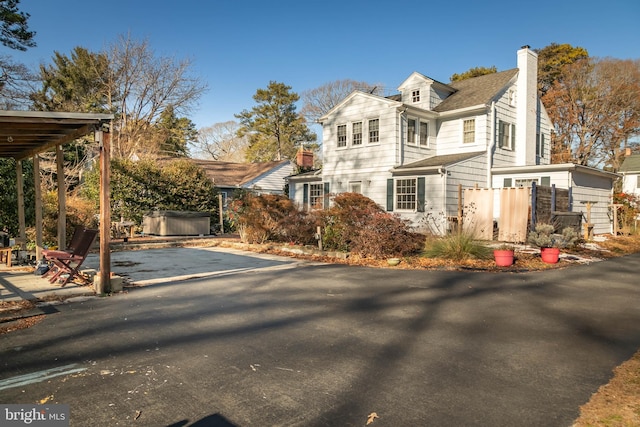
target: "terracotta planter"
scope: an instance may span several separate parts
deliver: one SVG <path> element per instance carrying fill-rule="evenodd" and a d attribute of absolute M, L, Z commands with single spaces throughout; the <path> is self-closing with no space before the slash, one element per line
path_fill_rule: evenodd
<path fill-rule="evenodd" d="M 560 249 L 558 248 L 552 247 L 548 247 L 546 248 L 541 248 L 540 251 L 542 261 L 546 263 L 554 264 L 558 262 L 559 260 Z"/>
<path fill-rule="evenodd" d="M 514 261 L 514 250 L 503 250 L 495 249 L 494 252 L 494 258 L 497 266 L 500 266 L 504 267 L 513 265 Z"/>

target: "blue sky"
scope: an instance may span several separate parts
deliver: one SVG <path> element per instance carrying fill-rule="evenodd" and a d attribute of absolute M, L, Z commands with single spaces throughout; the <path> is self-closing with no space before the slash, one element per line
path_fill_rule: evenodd
<path fill-rule="evenodd" d="M 20 10 L 31 14 L 30 29 L 36 32 L 37 47 L 23 53 L 0 48 L 0 53 L 11 55 L 15 61 L 35 66 L 42 62 L 49 63 L 55 51 L 68 55 L 78 45 L 96 52 L 126 33 L 139 40 L 146 39 L 157 55 L 193 59 L 195 73 L 206 82 L 209 88 L 191 118 L 198 128 L 233 119 L 235 114 L 254 105 L 252 97 L 258 88 L 264 88 L 273 80 L 287 84 L 298 94 L 338 79 L 350 79 L 382 84 L 393 92 L 414 70 L 446 83 L 451 75 L 476 66 L 495 66 L 500 70 L 515 68 L 517 50 L 524 44 L 538 49 L 553 42 L 585 47 L 592 56 L 638 59 L 640 43 L 640 0 L 611 0 L 604 2 L 589 0 L 486 1 L 468 0 L 437 2 L 424 0 L 390 1 L 320 1 L 184 0 L 179 1 L 115 0 L 100 2 L 89 0 L 21 0 Z"/>

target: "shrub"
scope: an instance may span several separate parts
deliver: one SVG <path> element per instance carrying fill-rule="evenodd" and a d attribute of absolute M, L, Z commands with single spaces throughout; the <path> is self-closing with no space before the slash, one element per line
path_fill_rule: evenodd
<path fill-rule="evenodd" d="M 300 244 L 306 244 L 315 242 L 314 236 L 316 223 L 313 217 L 297 209 L 291 200 L 281 195 L 256 195 L 249 192 L 238 192 L 229 204 L 227 215 L 240 236 L 242 241 L 250 243 L 263 243 L 268 240 L 279 242 L 290 242 Z"/>
<path fill-rule="evenodd" d="M 384 258 L 392 256 L 406 256 L 417 253 L 422 249 L 425 240 L 425 236 L 411 231 L 406 224 L 399 217 L 383 212 L 377 212 L 363 222 L 359 228 L 353 230 L 354 233 L 351 239 L 351 252 L 367 257 L 380 258 Z"/>
<path fill-rule="evenodd" d="M 577 242 L 578 238 L 576 231 L 571 227 L 566 227 L 563 229 L 561 234 L 554 233 L 555 227 L 550 224 L 540 223 L 536 225 L 535 230 L 530 232 L 527 241 L 533 245 L 542 248 L 554 247 L 559 248 L 565 248 L 573 245 Z"/>
<path fill-rule="evenodd" d="M 492 256 L 492 249 L 481 242 L 476 240 L 472 233 L 463 231 L 456 233 L 450 233 L 443 237 L 434 237 L 427 242 L 423 255 L 429 258 L 443 258 L 458 261 L 470 258 L 483 259 L 490 259 Z"/>
<path fill-rule="evenodd" d="M 404 256 L 419 252 L 424 242 L 424 236 L 412 231 L 406 222 L 402 221 L 398 216 L 387 213 L 372 200 L 358 193 L 342 193 L 334 197 L 332 207 L 321 213 L 323 224 L 323 247 L 329 249 L 353 252 L 365 257 L 381 258 L 391 256 Z"/>

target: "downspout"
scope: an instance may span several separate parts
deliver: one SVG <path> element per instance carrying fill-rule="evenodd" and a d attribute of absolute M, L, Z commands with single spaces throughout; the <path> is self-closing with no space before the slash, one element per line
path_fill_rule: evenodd
<path fill-rule="evenodd" d="M 404 143 L 403 138 L 404 134 L 403 127 L 403 119 L 405 115 L 408 108 L 404 107 L 403 111 L 399 111 L 399 125 L 398 130 L 399 134 L 397 140 L 399 144 L 396 151 L 396 160 L 395 164 L 398 166 L 402 165 L 404 160 Z"/>
<path fill-rule="evenodd" d="M 448 230 L 448 218 L 447 203 L 446 180 L 447 172 L 444 167 L 439 167 L 438 172 L 441 177 L 442 181 L 442 192 L 443 210 L 444 214 L 443 219 L 443 229 L 446 233 Z"/>
<path fill-rule="evenodd" d="M 492 175 L 491 171 L 493 166 L 493 151 L 495 147 L 496 131 L 495 126 L 496 116 L 496 112 L 495 101 L 492 101 L 491 106 L 491 123 L 490 142 L 487 149 L 487 188 L 492 188 Z"/>

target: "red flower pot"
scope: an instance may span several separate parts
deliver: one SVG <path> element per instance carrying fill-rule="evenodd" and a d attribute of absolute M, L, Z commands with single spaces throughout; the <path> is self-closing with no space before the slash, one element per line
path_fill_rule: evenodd
<path fill-rule="evenodd" d="M 494 252 L 494 258 L 497 266 L 503 266 L 501 267 L 511 266 L 514 262 L 514 250 L 503 250 L 495 249 Z"/>
<path fill-rule="evenodd" d="M 559 260 L 560 248 L 551 247 L 549 248 L 541 248 L 540 251 L 542 261 L 546 263 L 554 264 L 558 262 Z"/>

